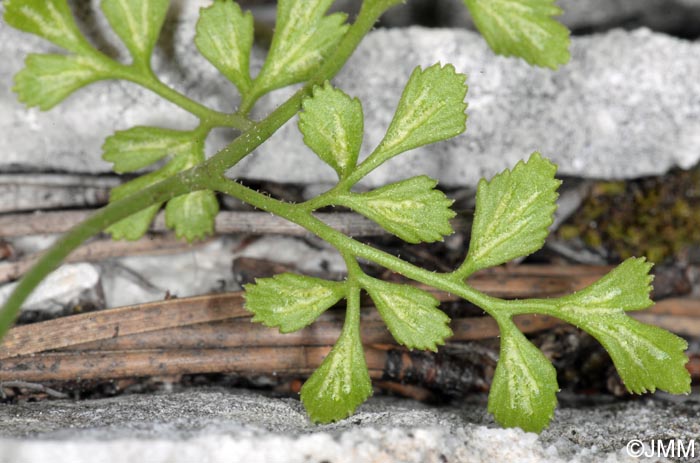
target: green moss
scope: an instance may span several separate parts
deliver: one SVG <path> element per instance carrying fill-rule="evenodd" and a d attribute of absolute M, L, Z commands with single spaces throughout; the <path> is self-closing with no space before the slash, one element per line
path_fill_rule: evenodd
<path fill-rule="evenodd" d="M 660 262 L 673 256 L 689 245 L 700 243 L 700 166 L 688 171 L 677 170 L 663 176 L 646 178 L 627 182 L 600 182 L 595 184 L 580 210 L 556 232 L 561 240 L 581 239 L 588 246 L 605 250 L 612 260 L 623 259 L 633 256 L 645 256 L 653 262 Z"/>

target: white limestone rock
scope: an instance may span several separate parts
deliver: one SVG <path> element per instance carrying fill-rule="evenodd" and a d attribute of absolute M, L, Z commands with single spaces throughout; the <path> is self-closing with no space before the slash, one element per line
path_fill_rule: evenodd
<path fill-rule="evenodd" d="M 84 300 L 100 304 L 98 300 L 102 295 L 99 267 L 86 263 L 67 264 L 60 267 L 45 279 L 28 298 L 22 306 L 22 310 L 60 311 L 79 301 Z M 9 283 L 0 287 L 0 307 L 4 304 L 18 283 Z"/>
<path fill-rule="evenodd" d="M 164 299 L 167 295 L 179 297 L 186 297 L 217 292 L 239 290 L 240 288 L 234 280 L 231 266 L 234 250 L 239 244 L 241 238 L 215 237 L 205 244 L 193 246 L 191 250 L 177 254 L 128 256 L 113 259 L 102 263 L 105 307 L 115 307 L 155 301 Z"/>
<path fill-rule="evenodd" d="M 618 30 L 600 35 L 573 39 L 571 63 L 557 71 L 529 67 L 523 61 L 494 56 L 478 34 L 461 30 L 409 28 L 375 31 L 368 37 L 335 81 L 336 85 L 362 101 L 366 118 L 363 151 L 365 155 L 379 143 L 389 123 L 405 82 L 415 65 L 427 66 L 436 62 L 453 63 L 457 70 L 468 75 L 468 119 L 466 132 L 459 137 L 398 156 L 366 178 L 366 185 L 378 185 L 421 173 L 429 174 L 449 186 L 474 186 L 482 176 L 489 177 L 513 165 L 536 150 L 557 163 L 561 174 L 584 177 L 619 179 L 663 173 L 674 166 L 689 168 L 700 160 L 700 80 L 688 77 L 700 74 L 700 43 L 692 43 L 644 30 L 629 32 Z M 295 122 L 290 122 L 257 150 L 257 155 L 245 160 L 236 171 L 237 175 L 253 178 L 300 182 L 332 181 L 334 173 L 303 146 Z M 285 95 L 280 92 L 261 102 L 261 114 L 279 104 Z"/>
<path fill-rule="evenodd" d="M 468 132 L 460 137 L 398 157 L 363 181 L 367 188 L 425 172 L 448 186 L 474 186 L 481 176 L 491 176 L 538 150 L 559 164 L 561 174 L 619 179 L 662 173 L 674 166 L 690 167 L 700 159 L 700 81 L 688 77 L 700 75 L 700 45 L 645 30 L 621 31 L 573 39 L 571 63 L 558 71 L 531 68 L 519 60 L 494 56 L 479 35 L 463 30 L 409 28 L 373 31 L 334 82 L 348 93 L 362 100 L 366 117 L 364 156 L 379 142 L 391 118 L 403 86 L 414 66 L 450 62 L 470 77 Z M 50 170 L 99 173 L 108 172 L 110 165 L 100 159 L 100 145 L 115 130 L 143 124 L 186 129 L 196 124 L 193 117 L 144 90 L 123 82 L 102 82 L 83 89 L 47 113 L 21 107 L 11 90 L 11 76 L 21 69 L 25 53 L 52 50 L 45 42 L 7 27 L 0 27 L 0 153 L 0 171 Z M 222 110 L 231 110 L 237 103 L 236 91 L 198 54 L 191 41 L 198 7 L 206 1 L 176 3 L 153 63 L 165 81 L 202 102 Z M 307 183 L 332 182 L 335 174 L 304 146 L 293 120 L 231 174 L 252 179 Z M 287 89 L 274 92 L 260 102 L 254 114 L 261 118 L 284 100 L 293 90 Z M 209 139 L 210 152 L 225 145 L 233 134 L 218 130 Z M 93 29 L 100 31 L 99 19 Z"/>

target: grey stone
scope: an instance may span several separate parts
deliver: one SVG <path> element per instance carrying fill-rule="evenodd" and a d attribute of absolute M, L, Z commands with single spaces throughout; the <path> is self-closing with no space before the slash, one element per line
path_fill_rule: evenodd
<path fill-rule="evenodd" d="M 265 236 L 242 245 L 243 238 L 219 237 L 212 239 L 204 245 L 195 247 L 190 251 L 176 254 L 131 256 L 114 259 L 101 263 L 104 298 L 107 308 L 161 300 L 168 294 L 179 297 L 185 297 L 215 292 L 241 290 L 232 271 L 232 265 L 235 258 L 246 257 L 271 260 L 275 262 L 293 264 L 302 272 L 322 275 L 325 271 L 334 274 L 345 272 L 343 260 L 337 252 L 324 242 L 318 244 L 324 248 L 312 247 L 302 239 L 276 236 Z"/>
<path fill-rule="evenodd" d="M 632 25 L 651 27 L 656 30 L 671 31 L 684 26 L 700 19 L 700 2 L 696 0 L 558 0 L 557 4 L 563 10 L 563 14 L 557 19 L 571 29 L 592 29 L 599 30 L 617 26 Z M 463 0 L 436 0 L 435 10 L 438 24 L 444 27 L 465 27 L 474 28 L 473 23 Z"/>
<path fill-rule="evenodd" d="M 23 310 L 34 310 L 57 311 L 84 299 L 94 301 L 101 296 L 100 277 L 99 267 L 85 263 L 63 265 L 45 279 L 29 297 L 22 307 Z M 18 283 L 10 283 L 0 287 L 0 306 L 2 306 Z"/>
<path fill-rule="evenodd" d="M 65 264 L 47 277 L 24 305 L 23 310 L 56 311 L 70 306 L 78 301 L 100 307 L 117 307 L 161 300 L 168 294 L 179 298 L 224 291 L 234 291 L 242 289 L 232 270 L 233 260 L 242 257 L 264 259 L 284 264 L 293 264 L 299 271 L 314 274 L 340 275 L 345 273 L 344 262 L 338 252 L 322 240 L 310 245 L 306 239 L 276 236 L 267 236 L 254 239 L 248 238 L 244 246 L 242 237 L 221 236 L 214 238 L 185 252 L 160 255 L 139 255 L 108 259 L 94 264 Z M 12 247 L 22 254 L 40 252 L 53 243 L 55 236 L 44 235 L 11 239 Z M 18 283 L 8 283 L 0 286 L 0 307 L 17 284 Z"/>
<path fill-rule="evenodd" d="M 187 252 L 163 255 L 149 255 L 131 256 L 113 259 L 100 264 L 103 270 L 102 283 L 106 307 L 115 307 L 161 300 L 168 294 L 179 297 L 184 297 L 217 292 L 239 290 L 240 288 L 234 281 L 231 267 L 233 250 L 240 244 L 240 238 L 218 237 L 200 246 L 195 246 Z"/>
<path fill-rule="evenodd" d="M 516 429 L 499 429 L 486 412 L 484 401 L 479 398 L 450 406 L 434 407 L 406 399 L 375 397 L 360 407 L 355 415 L 338 423 L 318 426 L 309 422 L 298 399 L 276 398 L 253 392 L 212 389 L 192 389 L 177 392 L 142 395 L 127 395 L 113 398 L 75 402 L 63 400 L 0 406 L 0 463 L 17 463 L 46 461 L 79 463 L 147 461 L 151 463 L 204 461 L 301 462 L 457 462 L 474 463 L 500 461 L 516 462 L 610 462 L 667 461 L 654 458 L 631 459 L 625 452 L 626 443 L 634 438 L 646 443 L 661 439 L 679 439 L 687 446 L 700 435 L 698 395 L 677 402 L 661 398 L 619 403 L 599 402 L 597 406 L 569 405 L 558 410 L 550 427 L 539 436 Z"/>
<path fill-rule="evenodd" d="M 420 173 L 428 174 L 451 186 L 474 186 L 480 177 L 491 176 L 538 150 L 558 164 L 563 175 L 620 179 L 662 173 L 674 166 L 688 168 L 700 159 L 700 82 L 687 76 L 700 75 L 700 45 L 643 30 L 628 32 L 617 30 L 601 35 L 577 38 L 573 42 L 571 63 L 556 72 L 528 67 L 523 61 L 494 56 L 479 36 L 468 31 L 409 28 L 376 31 L 367 38 L 334 83 L 362 101 L 366 117 L 363 150 L 365 154 L 379 143 L 389 122 L 404 85 L 414 66 L 452 62 L 458 70 L 467 74 L 469 87 L 467 131 L 461 136 L 399 156 L 372 173 L 366 180 L 366 185 L 378 185 Z M 303 146 L 295 122 L 290 122 L 257 150 L 257 155 L 243 161 L 236 171 L 239 176 L 284 181 L 306 182 L 332 181 L 334 173 Z M 283 99 L 281 94 L 262 100 L 260 115 L 271 109 Z M 402 45 L 400 52 L 392 52 L 398 43 Z"/>
<path fill-rule="evenodd" d="M 41 234 L 39 235 L 27 235 L 8 239 L 7 241 L 11 246 L 15 253 L 20 256 L 26 256 L 43 251 L 47 249 L 56 242 L 60 235 L 48 234 Z"/>
<path fill-rule="evenodd" d="M 309 245 L 309 239 L 301 239 L 289 237 L 271 236 L 264 236 L 259 238 L 234 255 L 234 258 L 243 257 L 261 259 L 286 264 L 293 264 L 301 273 L 316 274 L 338 274 L 346 272 L 346 266 L 341 256 L 334 248 L 324 241 L 314 242 L 314 246 Z"/>
<path fill-rule="evenodd" d="M 597 36 L 574 38 L 571 63 L 557 72 L 531 68 L 518 60 L 493 56 L 479 36 L 467 31 L 412 28 L 371 32 L 335 82 L 339 87 L 362 100 L 366 116 L 365 155 L 380 141 L 404 84 L 414 66 L 452 62 L 459 71 L 469 75 L 469 119 L 466 135 L 400 156 L 368 177 L 363 185 L 374 186 L 421 173 L 434 176 L 447 186 L 473 186 L 481 176 L 491 176 L 538 150 L 558 163 L 562 174 L 588 177 L 625 178 L 662 173 L 673 166 L 690 167 L 700 158 L 700 84 L 687 76 L 700 75 L 700 45 L 643 30 L 631 32 L 615 31 Z M 196 121 L 181 110 L 130 84 L 104 81 L 82 90 L 48 113 L 24 109 L 10 92 L 11 76 L 19 70 L 26 52 L 53 50 L 48 44 L 4 26 L 0 30 L 0 107 L 0 150 L 0 170 L 52 170 L 101 173 L 109 171 L 109 165 L 99 159 L 100 145 L 112 131 L 136 125 L 155 125 L 176 128 L 191 128 Z M 166 31 L 171 44 L 160 48 L 153 61 L 163 80 L 204 103 L 225 111 L 236 107 L 235 90 L 196 51 L 191 41 L 199 0 L 173 9 L 173 20 Z M 303 145 L 294 122 L 288 124 L 231 173 L 238 176 L 276 181 L 309 183 L 332 182 L 335 174 Z M 290 94 L 290 89 L 276 91 L 261 101 L 255 116 L 264 116 Z M 232 136 L 221 130 L 208 139 L 210 152 L 224 146 Z"/>

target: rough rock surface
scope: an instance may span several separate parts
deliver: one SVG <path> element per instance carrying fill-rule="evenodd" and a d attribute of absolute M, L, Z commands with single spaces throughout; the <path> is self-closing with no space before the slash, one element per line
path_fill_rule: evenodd
<path fill-rule="evenodd" d="M 66 307 L 76 303 L 81 300 L 90 300 L 100 305 L 102 291 L 100 285 L 100 269 L 94 265 L 85 263 L 67 264 L 60 267 L 46 278 L 29 297 L 22 307 L 26 310 L 59 311 Z M 10 283 L 0 287 L 0 307 L 4 304 L 18 283 Z"/>
<path fill-rule="evenodd" d="M 369 35 L 335 82 L 339 87 L 362 100 L 366 116 L 364 154 L 376 146 L 384 132 L 408 75 L 414 66 L 451 62 L 469 77 L 469 119 L 466 135 L 399 157 L 367 178 L 366 186 L 382 184 L 419 173 L 431 174 L 447 185 L 473 185 L 483 175 L 490 176 L 538 150 L 558 163 L 563 174 L 593 177 L 624 178 L 663 172 L 672 166 L 691 167 L 700 157 L 700 81 L 687 77 L 700 74 L 700 45 L 643 30 L 631 32 L 618 31 L 574 39 L 571 64 L 556 72 L 530 68 L 521 61 L 493 56 L 479 36 L 469 31 L 412 28 L 376 31 Z M 110 166 L 99 158 L 101 142 L 115 130 L 137 125 L 156 125 L 182 129 L 193 126 L 195 119 L 134 85 L 117 82 L 101 82 L 82 90 L 48 113 L 22 108 L 11 92 L 11 76 L 21 69 L 26 52 L 54 50 L 44 42 L 7 27 L 0 27 L 0 150 L 0 170 L 43 170 L 107 172 Z M 235 90 L 196 51 L 191 41 L 197 8 L 204 0 L 173 8 L 172 17 L 154 63 L 163 80 L 202 102 L 225 111 L 236 106 Z M 303 145 L 293 121 L 259 149 L 257 154 L 232 171 L 238 176 L 292 182 L 332 181 L 334 174 Z M 262 100 L 255 114 L 260 118 L 291 93 L 282 89 Z M 220 130 L 210 137 L 209 150 L 214 151 L 229 141 L 231 134 Z M 85 28 L 109 44 L 109 34 L 99 34 L 88 16 Z M 119 46 L 109 48 L 119 55 Z"/>
<path fill-rule="evenodd" d="M 663 398 L 605 404 L 594 407 L 580 406 L 559 408 L 550 428 L 539 436 L 516 429 L 500 429 L 494 424 L 481 401 L 434 408 L 410 400 L 375 397 L 362 406 L 354 416 L 335 424 L 316 426 L 309 423 L 298 400 L 287 398 L 273 398 L 253 392 L 212 389 L 192 389 L 181 392 L 146 395 L 129 395 L 107 399 L 77 402 L 53 401 L 0 406 L 0 463 L 17 463 L 43 461 L 81 463 L 146 461 L 150 463 L 203 461 L 300 462 L 456 462 L 473 463 L 501 461 L 516 462 L 611 462 L 666 461 L 662 459 L 632 459 L 627 454 L 624 447 L 632 438 L 647 442 L 658 439 L 679 439 L 687 444 L 700 434 L 700 404 L 695 396 L 676 403 Z"/>
<path fill-rule="evenodd" d="M 599 30 L 618 25 L 642 25 L 665 31 L 685 27 L 686 23 L 697 21 L 700 17 L 700 1 L 696 0 L 559 0 L 555 3 L 564 11 L 559 20 L 572 29 L 590 29 Z M 437 14 L 437 20 L 441 25 L 449 27 L 473 27 L 472 22 L 463 0 L 437 0 L 436 10 Z"/>
<path fill-rule="evenodd" d="M 376 31 L 368 37 L 336 81 L 337 85 L 362 101 L 366 115 L 364 149 L 365 154 L 379 143 L 390 120 L 402 88 L 414 66 L 452 62 L 458 71 L 467 73 L 470 86 L 467 131 L 455 139 L 415 150 L 392 160 L 371 175 L 369 184 L 377 185 L 420 173 L 431 175 L 447 185 L 475 185 L 480 177 L 493 175 L 538 150 L 557 163 L 561 174 L 586 177 L 624 178 L 661 173 L 674 166 L 689 167 L 700 159 L 700 84 L 688 75 L 700 75 L 700 45 L 641 30 L 630 33 L 619 30 L 574 40 L 571 63 L 557 72 L 531 68 L 521 61 L 494 56 L 478 35 L 467 31 L 410 28 Z M 308 168 L 315 158 L 308 149 L 301 148 L 301 137 L 293 123 L 289 123 L 258 149 L 258 155 L 245 160 L 238 171 L 245 177 L 312 182 L 318 179 L 329 180 L 334 175 L 328 167 Z M 263 101 L 261 107 L 271 108 L 282 99 L 278 96 Z M 397 44 L 403 44 L 401 53 L 386 52 Z"/>

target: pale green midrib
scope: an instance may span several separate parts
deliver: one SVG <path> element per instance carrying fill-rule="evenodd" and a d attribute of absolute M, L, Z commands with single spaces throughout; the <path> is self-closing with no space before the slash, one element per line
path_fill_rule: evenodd
<path fill-rule="evenodd" d="M 357 276 L 363 273 L 352 255 L 342 254 L 348 270 L 348 276 L 345 284 L 347 304 L 342 331 L 330 355 L 329 371 L 333 371 L 337 374 L 342 374 L 344 383 L 351 386 L 354 384 L 352 362 L 356 356 L 353 348 L 357 344 L 361 344 L 359 331 L 360 321 L 360 287 Z M 339 395 L 339 389 L 341 385 L 339 381 L 333 381 L 334 377 L 330 375 L 321 385 L 318 392 L 319 397 L 325 396 L 330 386 L 334 387 L 331 396 L 335 401 Z"/>
<path fill-rule="evenodd" d="M 541 389 L 538 384 L 536 377 L 533 373 L 529 362 L 527 361 L 531 359 L 530 355 L 525 355 L 521 345 L 516 341 L 511 341 L 511 345 L 518 360 L 514 364 L 510 370 L 520 370 L 523 375 L 525 380 L 528 384 L 527 389 L 535 395 L 541 395 Z M 526 412 L 529 416 L 534 414 L 534 408 L 530 397 L 523 398 L 523 404 L 526 408 Z M 516 336 L 520 335 L 518 331 Z M 529 342 L 526 339 L 525 342 Z"/>
<path fill-rule="evenodd" d="M 52 27 L 52 25 L 48 23 L 34 10 L 27 6 L 20 7 L 20 13 L 32 22 L 48 36 L 52 36 L 54 40 L 57 39 L 68 38 L 74 44 L 79 41 L 79 37 L 76 37 L 74 32 L 70 26 L 65 22 L 63 18 L 52 3 L 48 3 L 49 13 L 57 27 Z"/>
<path fill-rule="evenodd" d="M 283 24 L 282 28 L 273 43 L 273 45 L 260 73 L 253 84 L 263 88 L 272 84 L 268 81 L 274 81 L 281 71 L 290 65 L 288 64 L 298 58 L 297 54 L 308 42 L 316 31 L 317 24 L 313 22 L 312 16 L 319 16 L 310 8 L 302 9 L 306 14 L 301 14 L 294 18 L 294 12 L 301 3 L 294 4 Z M 290 41 L 289 38 L 298 28 L 300 23 L 305 23 L 309 28 L 301 33 L 303 40 Z"/>
<path fill-rule="evenodd" d="M 221 42 L 212 35 L 213 31 L 206 29 L 205 33 L 210 44 L 214 48 L 219 60 L 218 64 L 226 69 L 230 73 L 238 74 L 242 66 L 240 65 L 239 56 L 240 52 L 235 41 Z M 230 48 L 230 52 L 225 52 L 221 45 L 228 45 Z"/>
<path fill-rule="evenodd" d="M 41 91 L 50 94 L 54 94 L 63 95 L 66 90 L 82 86 L 87 81 L 96 80 L 100 78 L 93 74 L 88 70 L 75 70 L 75 71 L 52 74 L 46 74 L 35 80 L 38 82 L 44 82 L 51 87 L 41 89 Z M 67 77 L 72 80 L 66 80 Z"/>
<path fill-rule="evenodd" d="M 431 107 L 429 111 L 422 111 L 423 117 L 417 117 L 414 116 L 419 109 L 423 109 L 423 103 L 431 89 L 427 86 L 423 86 L 418 96 L 409 104 L 406 111 L 396 122 L 392 121 L 385 138 L 380 144 L 377 151 L 382 152 L 392 152 L 396 147 L 400 145 L 437 112 L 444 106 L 444 103 Z"/>
<path fill-rule="evenodd" d="M 329 141 L 328 145 L 330 148 L 330 157 L 326 162 L 338 172 L 339 176 L 343 174 L 347 169 L 347 156 L 335 156 L 340 155 L 347 154 L 347 146 L 347 141 L 341 142 L 340 152 L 336 152 L 334 149 L 334 139 L 333 132 L 328 131 L 328 127 L 320 123 L 315 129 L 326 139 Z M 344 128 L 338 121 L 339 117 L 337 113 L 333 114 L 336 127 L 335 128 L 337 136 L 344 139 L 342 140 L 347 140 L 346 134 Z M 321 153 L 316 153 L 321 157 Z"/>
<path fill-rule="evenodd" d="M 528 218 L 524 218 L 515 224 L 511 224 L 506 230 L 489 240 L 484 245 L 482 240 L 471 258 L 477 261 L 481 258 L 490 254 L 502 244 L 507 242 L 514 236 L 521 232 L 525 228 L 533 223 Z M 513 214 L 508 214 L 509 217 L 517 216 L 514 212 Z M 513 221 L 501 221 L 501 223 L 508 223 Z M 530 237 L 532 240 L 534 233 Z M 528 207 L 533 204 L 531 202 Z M 533 202 L 536 200 L 536 196 Z"/>
<path fill-rule="evenodd" d="M 124 0 L 117 0 L 118 6 L 122 11 L 123 15 L 126 20 L 126 24 L 131 34 L 131 40 L 136 47 L 137 47 L 138 51 L 142 51 L 139 36 L 135 22 L 135 20 L 132 14 L 130 9 L 125 5 Z M 124 38 L 124 41 L 130 40 L 128 38 Z M 114 18 L 115 20 L 118 18 Z M 136 58 L 136 56 L 133 57 Z"/>
<path fill-rule="evenodd" d="M 478 210 L 483 209 L 483 205 L 478 200 L 480 195 L 477 193 L 477 209 L 476 213 L 484 216 L 487 223 L 486 228 L 482 231 L 477 231 L 475 234 L 481 237 L 476 243 L 479 248 L 481 239 L 486 239 L 494 233 L 495 229 L 503 223 L 502 218 L 508 213 L 508 209 L 516 192 L 516 188 L 508 188 L 506 195 L 500 198 L 497 205 L 494 209 L 483 211 Z M 488 184 L 487 188 L 497 191 L 501 188 L 500 180 L 506 185 L 512 180 L 513 176 L 512 171 L 505 177 L 498 178 L 493 180 Z M 493 194 L 489 191 L 484 191 L 483 194 L 489 196 Z M 498 186 L 494 182 L 499 182 Z"/>
<path fill-rule="evenodd" d="M 394 309 L 394 307 L 391 303 L 391 300 L 387 298 L 385 294 L 379 293 L 375 293 L 378 298 L 384 303 L 385 309 L 384 311 L 387 313 L 388 317 L 392 317 L 392 316 L 402 323 L 406 329 L 410 330 L 417 337 L 421 337 L 422 333 L 420 329 L 412 324 L 413 319 L 411 319 L 407 311 L 402 310 L 398 309 Z M 417 308 L 422 309 L 422 307 L 420 306 Z M 377 306 L 379 309 L 379 304 Z"/>

